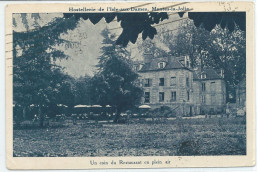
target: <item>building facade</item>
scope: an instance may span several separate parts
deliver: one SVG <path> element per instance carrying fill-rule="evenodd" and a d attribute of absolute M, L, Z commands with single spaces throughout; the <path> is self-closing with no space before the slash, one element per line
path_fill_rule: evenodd
<path fill-rule="evenodd" d="M 135 63 L 135 69 L 139 75 L 139 84 L 143 87 L 144 93 L 142 104 L 146 104 L 154 108 L 159 108 L 163 106 L 171 107 L 178 115 L 187 116 L 198 114 L 209 113 L 209 111 L 219 112 L 223 111 L 226 101 L 226 90 L 225 83 L 223 79 L 223 75 L 219 74 L 212 69 L 208 68 L 199 71 L 191 68 L 190 64 L 190 60 L 188 56 L 184 56 L 182 57 L 146 58 L 143 62 Z"/>

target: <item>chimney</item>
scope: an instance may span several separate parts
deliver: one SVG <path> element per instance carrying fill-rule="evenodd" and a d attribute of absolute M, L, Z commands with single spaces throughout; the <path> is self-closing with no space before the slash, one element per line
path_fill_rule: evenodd
<path fill-rule="evenodd" d="M 185 62 L 185 67 L 190 68 L 190 60 L 189 56 L 185 56 L 185 60 L 184 58 Z"/>
<path fill-rule="evenodd" d="M 220 74 L 221 78 L 224 78 L 224 69 L 220 69 Z"/>
<path fill-rule="evenodd" d="M 145 53 L 143 54 L 144 58 L 143 59 L 144 63 L 150 63 L 153 57 L 152 53 Z"/>

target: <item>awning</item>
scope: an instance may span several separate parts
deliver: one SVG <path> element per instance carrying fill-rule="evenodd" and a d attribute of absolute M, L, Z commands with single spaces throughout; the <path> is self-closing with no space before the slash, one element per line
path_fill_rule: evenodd
<path fill-rule="evenodd" d="M 98 105 L 94 105 L 91 107 L 96 107 L 101 108 L 103 106 Z"/>
<path fill-rule="evenodd" d="M 144 109 L 148 109 L 152 108 L 148 105 L 142 105 L 137 108 Z"/>
<path fill-rule="evenodd" d="M 74 106 L 74 108 L 88 108 L 92 106 L 89 105 L 78 105 Z"/>

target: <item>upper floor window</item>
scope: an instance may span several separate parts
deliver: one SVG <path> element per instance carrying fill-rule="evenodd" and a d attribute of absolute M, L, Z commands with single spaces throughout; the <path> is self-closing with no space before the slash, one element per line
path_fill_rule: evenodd
<path fill-rule="evenodd" d="M 158 64 L 158 68 L 162 69 L 166 66 L 166 62 L 159 62 Z"/>
<path fill-rule="evenodd" d="M 176 91 L 172 91 L 174 92 L 171 92 L 171 101 L 176 101 L 176 97 L 177 99 L 176 95 Z"/>
<path fill-rule="evenodd" d="M 159 78 L 159 86 L 164 86 L 164 78 Z"/>
<path fill-rule="evenodd" d="M 186 86 L 189 87 L 190 86 L 189 79 L 187 76 L 186 81 Z"/>
<path fill-rule="evenodd" d="M 189 67 L 190 65 L 190 63 L 187 59 L 186 63 L 186 67 Z"/>
<path fill-rule="evenodd" d="M 148 78 L 143 81 L 145 81 L 144 86 L 145 87 L 150 87 L 152 83 L 152 79 Z"/>
<path fill-rule="evenodd" d="M 177 85 L 176 84 L 176 77 L 171 77 L 170 81 L 170 85 L 173 86 Z"/>
<path fill-rule="evenodd" d="M 190 101 L 190 93 L 191 92 L 187 91 L 187 101 Z"/>
<path fill-rule="evenodd" d="M 202 90 L 203 92 L 206 91 L 206 83 L 202 83 Z"/>

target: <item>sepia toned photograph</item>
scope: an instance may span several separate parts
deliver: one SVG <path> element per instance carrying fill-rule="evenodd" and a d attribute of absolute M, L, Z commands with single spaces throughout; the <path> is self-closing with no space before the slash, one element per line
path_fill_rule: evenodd
<path fill-rule="evenodd" d="M 248 112 L 248 106 L 254 106 L 251 100 L 247 100 L 248 64 L 248 45 L 246 11 L 196 11 L 188 2 L 160 5 L 145 3 L 125 7 L 108 4 L 93 7 L 87 4 L 80 6 L 66 5 L 68 12 L 12 12 L 9 27 L 11 31 L 7 40 L 6 54 L 11 65 L 6 67 L 12 72 L 7 74 L 11 81 L 9 101 L 10 113 L 11 140 L 10 155 L 14 158 L 87 157 L 90 168 L 95 168 L 95 157 L 122 158 L 116 161 L 117 165 L 152 165 L 167 166 L 167 161 L 162 161 L 157 157 L 199 157 L 248 156 L 248 124 L 254 114 Z M 151 162 L 139 160 L 133 157 L 151 158 Z M 104 162 L 98 164 L 107 166 L 112 161 Z"/>

